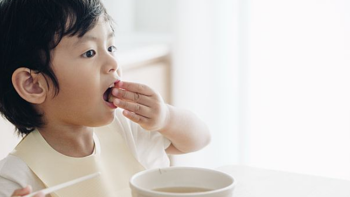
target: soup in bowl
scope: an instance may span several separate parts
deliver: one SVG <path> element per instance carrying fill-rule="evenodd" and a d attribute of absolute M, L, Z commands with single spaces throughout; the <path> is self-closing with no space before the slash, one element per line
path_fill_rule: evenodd
<path fill-rule="evenodd" d="M 169 167 L 167 168 L 162 168 L 143 171 L 136 174 L 130 179 L 130 185 L 133 197 L 232 197 L 233 191 L 235 184 L 233 177 L 225 173 L 216 170 L 203 168 L 191 167 Z"/>

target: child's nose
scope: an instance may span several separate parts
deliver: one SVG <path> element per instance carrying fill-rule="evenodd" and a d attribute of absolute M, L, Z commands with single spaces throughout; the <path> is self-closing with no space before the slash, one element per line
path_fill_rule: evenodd
<path fill-rule="evenodd" d="M 118 69 L 117 63 L 115 63 L 115 66 L 111 67 L 110 68 L 108 72 L 116 72 Z"/>
<path fill-rule="evenodd" d="M 106 69 L 108 73 L 115 72 L 118 70 L 118 64 L 116 59 L 114 58 L 116 57 L 110 56 L 108 57 L 107 58 L 106 65 L 107 69 Z"/>

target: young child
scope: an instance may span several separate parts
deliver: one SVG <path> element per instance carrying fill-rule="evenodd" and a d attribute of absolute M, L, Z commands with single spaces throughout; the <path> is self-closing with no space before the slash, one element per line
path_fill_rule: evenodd
<path fill-rule="evenodd" d="M 146 85 L 122 81 L 118 76 L 118 67 L 115 56 L 116 50 L 114 32 L 112 22 L 101 2 L 97 0 L 0 0 L 0 110 L 3 116 L 15 125 L 16 129 L 24 138 L 8 156 L 0 162 L 0 197 L 21 196 L 83 176 L 97 172 L 102 172 L 99 176 L 53 193 L 50 196 L 69 197 L 75 196 L 94 197 L 114 197 L 119 196 L 126 197 L 131 195 L 128 183 L 131 176 L 137 172 L 145 169 L 169 166 L 168 154 L 185 153 L 198 150 L 207 145 L 211 139 L 206 125 L 190 112 L 165 104 L 159 94 Z"/>

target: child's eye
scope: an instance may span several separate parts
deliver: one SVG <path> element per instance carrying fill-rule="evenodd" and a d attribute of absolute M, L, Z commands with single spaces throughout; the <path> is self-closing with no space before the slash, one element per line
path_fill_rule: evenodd
<path fill-rule="evenodd" d="M 93 57 L 96 53 L 94 50 L 90 50 L 86 52 L 83 54 L 83 57 L 89 58 Z"/>
<path fill-rule="evenodd" d="M 114 53 L 112 52 L 116 52 L 117 48 L 114 46 L 110 46 L 108 49 L 108 51 Z"/>

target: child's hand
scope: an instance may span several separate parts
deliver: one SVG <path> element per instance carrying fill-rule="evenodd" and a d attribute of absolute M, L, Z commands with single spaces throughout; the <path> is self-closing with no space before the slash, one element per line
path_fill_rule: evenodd
<path fill-rule="evenodd" d="M 27 195 L 31 193 L 32 191 L 32 190 L 31 186 L 27 186 L 27 187 L 21 189 L 15 190 L 11 196 L 13 197 L 17 197 Z M 44 197 L 44 194 L 43 193 L 39 193 L 34 196 L 35 197 Z"/>
<path fill-rule="evenodd" d="M 124 116 L 137 123 L 142 127 L 147 130 L 153 131 L 163 129 L 167 123 L 168 119 L 168 108 L 159 94 L 148 86 L 142 84 L 120 81 L 115 86 L 112 90 L 111 96 L 108 101 L 112 102 L 116 106 L 125 109 L 123 112 Z"/>

